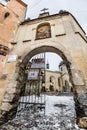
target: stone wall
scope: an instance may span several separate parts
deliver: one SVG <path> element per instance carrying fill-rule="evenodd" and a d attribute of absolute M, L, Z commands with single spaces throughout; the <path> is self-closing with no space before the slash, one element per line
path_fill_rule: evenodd
<path fill-rule="evenodd" d="M 12 94 L 11 100 L 3 100 L 1 107 L 1 115 L 3 115 L 7 112 L 9 118 L 9 111 L 12 115 L 12 110 L 17 107 L 18 98 L 19 98 L 22 88 L 23 90 L 25 78 L 24 77 L 25 73 L 24 72 L 26 65 L 31 57 L 39 53 L 44 52 L 54 52 L 61 56 L 61 57 L 67 64 L 67 66 L 70 78 L 72 84 L 74 89 L 74 93 L 76 104 L 77 106 L 78 104 L 78 108 L 81 108 L 81 112 L 84 114 L 80 116 L 87 116 L 87 107 L 86 102 L 87 104 L 86 95 L 87 97 L 86 92 L 87 72 L 86 74 L 87 66 L 87 54 L 86 56 L 87 46 L 86 42 L 85 34 L 84 32 L 75 19 L 70 13 L 65 13 L 61 14 L 57 14 L 52 16 L 49 16 L 32 20 L 28 20 L 22 23 L 19 28 L 14 39 L 13 43 L 16 43 L 13 47 L 11 52 L 10 55 L 16 55 L 21 58 L 16 60 L 13 62 L 6 63 L 5 72 L 7 76 L 6 92 L 4 96 L 5 99 L 7 93 L 9 96 L 9 90 L 11 90 L 11 94 Z M 41 24 L 46 22 L 49 23 L 51 27 L 51 37 L 49 38 L 36 40 L 35 38 L 36 38 L 37 27 L 40 23 Z M 14 96 L 18 95 L 17 98 Z M 12 99 L 17 99 L 16 101 Z M 85 107 L 84 105 L 85 102 Z"/>

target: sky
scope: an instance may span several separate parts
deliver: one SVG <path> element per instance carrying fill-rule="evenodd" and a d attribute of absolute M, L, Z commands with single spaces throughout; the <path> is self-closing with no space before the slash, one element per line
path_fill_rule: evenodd
<path fill-rule="evenodd" d="M 30 17 L 28 18 L 32 19 L 37 18 L 41 12 L 42 9 L 45 8 L 49 8 L 49 10 L 48 10 L 50 14 L 51 16 L 51 14 L 55 14 L 59 12 L 60 10 L 64 10 L 68 11 L 73 14 L 73 15 L 77 20 L 85 32 L 87 33 L 87 0 L 23 0 L 28 6 L 27 11 L 26 18 Z M 50 65 L 50 69 L 55 71 L 58 70 L 58 64 L 60 63 L 61 59 L 57 54 L 49 53 L 48 53 L 46 57 L 46 63 L 47 61 L 49 62 L 51 61 Z"/>
<path fill-rule="evenodd" d="M 49 70 L 54 71 L 59 71 L 59 67 L 58 66 L 59 64 L 62 60 L 60 56 L 55 53 L 50 52 L 46 52 L 45 55 L 45 67 L 46 69 L 46 64 L 49 64 Z M 42 55 L 42 53 L 38 55 L 36 55 L 30 59 L 32 60 L 32 58 L 44 58 L 44 52 Z"/>

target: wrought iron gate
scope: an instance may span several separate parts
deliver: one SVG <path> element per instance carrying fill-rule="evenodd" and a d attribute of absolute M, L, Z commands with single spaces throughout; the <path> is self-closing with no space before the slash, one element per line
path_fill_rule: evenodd
<path fill-rule="evenodd" d="M 39 110 L 43 110 L 44 114 L 45 112 L 45 99 L 46 99 L 44 86 L 45 84 L 45 57 L 43 58 L 32 59 L 31 66 L 28 68 L 27 73 L 27 77 L 25 91 L 24 95 L 21 98 L 20 96 L 19 104 L 17 112 L 18 110 L 18 112 L 28 107 L 28 108 L 32 109 L 30 108 L 34 109 L 34 113 L 35 112 L 39 109 Z"/>

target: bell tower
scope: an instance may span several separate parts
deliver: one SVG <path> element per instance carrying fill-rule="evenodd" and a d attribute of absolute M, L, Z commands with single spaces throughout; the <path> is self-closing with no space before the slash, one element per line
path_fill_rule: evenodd
<path fill-rule="evenodd" d="M 49 62 L 47 61 L 46 65 L 46 69 L 47 69 L 51 68 L 49 66 Z"/>

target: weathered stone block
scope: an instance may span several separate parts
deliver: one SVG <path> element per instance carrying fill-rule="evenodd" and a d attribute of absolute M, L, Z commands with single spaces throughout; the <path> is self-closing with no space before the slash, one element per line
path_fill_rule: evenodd
<path fill-rule="evenodd" d="M 82 85 L 83 87 L 85 84 L 83 75 L 81 71 L 76 70 L 72 69 L 71 72 L 72 70 L 72 74 L 73 78 L 72 76 L 73 80 L 73 84 L 77 86 L 81 85 L 80 86 Z"/>
<path fill-rule="evenodd" d="M 12 107 L 13 106 L 8 103 L 4 102 L 3 102 L 0 108 L 0 110 L 7 111 L 9 111 Z"/>
<path fill-rule="evenodd" d="M 6 90 L 7 80 L 0 80 L 0 104 L 2 100 L 5 92 Z"/>
<path fill-rule="evenodd" d="M 15 95 L 6 93 L 4 96 L 3 102 L 11 102 L 13 100 L 14 96 Z"/>
<path fill-rule="evenodd" d="M 6 92 L 9 93 L 17 93 L 18 89 L 17 91 L 16 84 L 13 84 L 13 86 L 9 85 L 6 89 Z"/>
<path fill-rule="evenodd" d="M 10 102 L 11 104 L 18 101 L 19 97 L 19 95 L 17 94 L 12 94 L 6 93 L 4 96 L 3 102 Z"/>
<path fill-rule="evenodd" d="M 78 122 L 78 125 L 79 127 L 87 129 L 87 117 L 82 117 L 84 118 L 80 118 Z"/>
<path fill-rule="evenodd" d="M 15 80 L 13 83 L 11 82 L 8 83 L 7 90 L 10 89 L 12 89 L 17 87 L 17 82 Z M 12 90 L 10 90 L 10 91 L 11 91 Z"/>
<path fill-rule="evenodd" d="M 16 66 L 16 62 L 10 62 L 12 63 L 7 63 L 6 67 L 4 71 L 5 74 L 8 74 L 15 73 Z"/>
<path fill-rule="evenodd" d="M 17 79 L 18 75 L 18 73 L 13 73 L 15 74 L 8 74 L 8 81 L 11 81 L 9 80 L 13 81 Z"/>
<path fill-rule="evenodd" d="M 8 75 L 4 74 L 0 77 L 0 80 L 6 80 L 7 76 Z"/>

